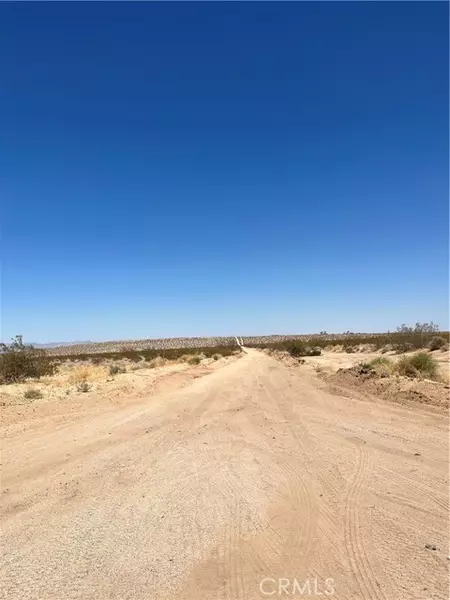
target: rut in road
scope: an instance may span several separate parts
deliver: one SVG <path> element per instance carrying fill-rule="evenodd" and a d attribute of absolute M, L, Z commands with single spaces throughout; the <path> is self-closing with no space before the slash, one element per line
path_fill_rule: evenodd
<path fill-rule="evenodd" d="M 335 598 L 389 600 L 447 598 L 446 526 L 447 489 L 446 430 L 441 416 L 411 407 L 393 406 L 356 397 L 348 398 L 329 393 L 325 384 L 306 368 L 289 368 L 261 352 L 249 349 L 242 358 L 170 394 L 161 394 L 132 405 L 80 419 L 55 426 L 50 423 L 9 436 L 3 444 L 3 542 L 2 599 L 163 600 L 249 600 L 268 597 L 263 591 L 277 592 L 278 580 L 301 582 L 324 594 L 326 579 L 334 580 Z M 424 548 L 430 541 L 440 549 L 434 553 Z"/>

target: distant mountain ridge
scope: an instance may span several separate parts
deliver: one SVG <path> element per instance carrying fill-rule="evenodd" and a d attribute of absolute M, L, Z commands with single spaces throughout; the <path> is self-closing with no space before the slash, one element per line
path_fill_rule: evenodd
<path fill-rule="evenodd" d="M 82 341 L 60 342 L 38 343 L 32 343 L 30 344 L 36 348 L 50 348 L 66 346 L 81 345 L 92 344 L 93 342 L 89 340 L 87 341 Z"/>

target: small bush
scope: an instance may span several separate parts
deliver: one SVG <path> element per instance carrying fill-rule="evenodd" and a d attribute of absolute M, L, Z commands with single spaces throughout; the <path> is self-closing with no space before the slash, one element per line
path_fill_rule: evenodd
<path fill-rule="evenodd" d="M 130 368 L 130 370 L 134 372 L 135 371 L 140 370 L 146 368 L 148 368 L 148 364 L 144 361 L 146 360 L 141 360 L 141 361 L 137 363 L 133 363 Z"/>
<path fill-rule="evenodd" d="M 414 350 L 414 346 L 412 343 L 404 342 L 405 343 L 396 344 L 394 347 L 396 355 L 397 354 L 403 354 Z"/>
<path fill-rule="evenodd" d="M 148 367 L 151 368 L 155 368 L 163 366 L 166 362 L 166 359 L 163 358 L 159 356 L 156 356 L 158 357 L 152 359 L 148 364 Z"/>
<path fill-rule="evenodd" d="M 354 353 L 355 350 L 354 350 L 353 346 L 349 346 L 345 347 L 345 352 L 348 353 Z"/>
<path fill-rule="evenodd" d="M 321 354 L 321 349 L 320 347 L 316 347 L 314 348 L 310 348 L 306 349 L 305 356 L 320 356 Z"/>
<path fill-rule="evenodd" d="M 395 349 L 393 344 L 387 343 L 389 344 L 384 345 L 380 350 L 382 354 L 393 351 Z"/>
<path fill-rule="evenodd" d="M 69 378 L 69 382 L 76 385 L 83 383 L 92 378 L 95 372 L 93 365 L 89 364 L 84 365 L 76 366 L 70 374 Z"/>
<path fill-rule="evenodd" d="M 392 360 L 386 357 L 377 357 L 369 362 L 368 365 L 371 367 L 383 366 L 388 367 L 393 367 L 394 364 Z"/>
<path fill-rule="evenodd" d="M 0 344 L 0 381 L 3 383 L 9 383 L 22 381 L 31 378 L 39 379 L 44 376 L 54 374 L 56 370 L 56 364 L 50 359 L 45 350 L 32 347 L 34 346 L 24 344 L 22 336 L 19 335 L 12 339 L 11 344 Z"/>
<path fill-rule="evenodd" d="M 24 394 L 24 398 L 28 400 L 39 399 L 43 398 L 43 394 L 40 390 L 32 388 L 27 390 L 26 390 Z"/>
<path fill-rule="evenodd" d="M 398 373 L 407 377 L 419 378 L 424 377 L 431 379 L 438 379 L 438 369 L 439 365 L 435 359 L 427 353 L 423 352 L 419 352 L 411 356 L 400 359 L 396 365 Z"/>
<path fill-rule="evenodd" d="M 113 376 L 117 374 L 124 373 L 126 372 L 126 367 L 123 366 L 118 364 L 111 364 L 109 368 L 109 373 L 112 377 Z"/>
<path fill-rule="evenodd" d="M 194 355 L 196 356 L 192 356 L 186 360 L 189 365 L 196 365 L 200 364 L 201 360 L 200 356 Z"/>
<path fill-rule="evenodd" d="M 77 391 L 85 393 L 91 390 L 92 386 L 88 382 L 84 381 L 77 385 Z"/>
<path fill-rule="evenodd" d="M 395 369 L 395 363 L 390 359 L 386 357 L 377 357 L 371 361 L 366 364 L 367 368 L 371 371 L 375 371 L 379 376 L 384 377 L 391 375 Z"/>
<path fill-rule="evenodd" d="M 214 361 L 216 361 L 222 358 L 222 355 L 218 353 L 214 353 L 212 357 Z"/>
<path fill-rule="evenodd" d="M 446 344 L 446 339 L 441 336 L 434 336 L 430 341 L 428 344 L 428 348 L 432 351 L 437 350 L 441 348 Z"/>
<path fill-rule="evenodd" d="M 296 341 L 288 341 L 288 342 L 282 345 L 280 349 L 284 349 L 286 351 L 293 357 L 300 357 L 305 355 L 305 349 L 304 345 L 300 342 Z"/>

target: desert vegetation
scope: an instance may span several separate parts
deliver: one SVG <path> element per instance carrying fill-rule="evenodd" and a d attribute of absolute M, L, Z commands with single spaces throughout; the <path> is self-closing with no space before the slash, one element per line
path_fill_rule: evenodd
<path fill-rule="evenodd" d="M 165 360 L 178 360 L 186 355 L 191 356 L 194 354 L 189 347 L 185 347 L 166 349 L 153 349 L 151 348 L 138 351 L 136 350 L 122 350 L 107 352 L 90 352 L 88 347 L 85 348 L 86 351 L 82 353 L 70 353 L 69 350 L 73 347 L 66 347 L 67 354 L 61 355 L 52 355 L 56 365 L 66 361 L 73 361 L 77 362 L 90 361 L 96 364 L 100 364 L 106 361 L 115 361 L 126 360 L 136 363 L 144 361 L 150 364 L 155 361 L 151 366 L 158 366 L 158 361 Z M 235 341 L 234 345 L 224 346 L 215 346 L 209 347 L 201 346 L 195 349 L 195 355 L 201 355 L 205 358 L 209 358 L 216 354 L 223 356 L 231 356 L 238 348 Z"/>
<path fill-rule="evenodd" d="M 411 378 L 425 378 L 433 380 L 439 380 L 439 364 L 435 358 L 428 352 L 420 352 L 410 355 L 403 356 L 396 361 L 384 356 L 378 357 L 367 363 L 361 363 L 360 366 L 362 370 L 375 373 L 383 377 L 395 374 Z"/>
<path fill-rule="evenodd" d="M 102 376 L 113 378 L 126 372 L 159 367 L 171 362 L 184 362 L 191 366 L 199 365 L 203 359 L 218 360 L 240 351 L 235 338 L 177 338 L 128 342 L 110 342 L 59 347 L 45 350 L 24 344 L 22 336 L 17 336 L 8 344 L 2 344 L 0 348 L 0 380 L 2 384 L 18 383 L 53 375 L 64 365 L 70 365 L 69 383 L 78 391 L 84 392 L 89 391 L 93 380 L 99 377 L 98 369 L 102 369 Z M 436 378 L 437 370 L 431 352 L 448 349 L 448 334 L 440 332 L 435 324 L 431 322 L 399 326 L 396 331 L 380 334 L 364 334 L 348 332 L 341 334 L 329 334 L 324 331 L 317 335 L 265 336 L 243 338 L 244 345 L 284 353 L 300 361 L 304 357 L 319 357 L 324 350 L 350 354 L 368 352 L 379 352 L 384 355 L 368 363 L 361 363 L 367 368 L 384 376 L 395 373 L 409 377 L 421 377 Z M 419 355 L 407 356 L 395 363 L 385 355 L 410 353 L 415 350 L 423 350 Z M 98 367 L 95 376 L 91 372 Z"/>
<path fill-rule="evenodd" d="M 40 379 L 41 377 L 54 374 L 56 368 L 56 364 L 48 355 L 45 350 L 36 348 L 31 345 L 24 345 L 22 336 L 18 335 L 8 344 L 0 343 L 0 383 L 11 383 L 23 381 L 31 378 L 36 379 Z"/>
<path fill-rule="evenodd" d="M 414 378 L 423 377 L 434 380 L 438 379 L 438 373 L 439 373 L 437 361 L 428 353 L 424 352 L 420 352 L 410 356 L 405 356 L 399 359 L 396 365 L 396 371 L 401 375 Z"/>
<path fill-rule="evenodd" d="M 447 340 L 442 336 L 433 336 L 429 342 L 428 344 L 428 348 L 432 351 L 440 349 L 447 345 Z"/>
<path fill-rule="evenodd" d="M 394 352 L 400 354 L 428 347 L 432 350 L 442 347 L 448 342 L 448 333 L 437 334 L 440 328 L 432 322 L 424 323 L 417 322 L 414 326 L 402 325 L 393 332 L 371 334 L 346 332 L 342 334 L 320 334 L 308 336 L 274 336 L 255 338 L 244 338 L 244 344 L 251 347 L 262 347 L 277 350 L 286 351 L 293 356 L 312 356 L 314 352 L 320 354 L 319 350 L 330 350 L 336 345 L 340 351 L 350 353 L 368 351 Z"/>
<path fill-rule="evenodd" d="M 39 399 L 43 398 L 43 394 L 42 391 L 34 388 L 29 388 L 31 389 L 27 389 L 24 393 L 24 399 L 28 400 L 32 400 Z"/>

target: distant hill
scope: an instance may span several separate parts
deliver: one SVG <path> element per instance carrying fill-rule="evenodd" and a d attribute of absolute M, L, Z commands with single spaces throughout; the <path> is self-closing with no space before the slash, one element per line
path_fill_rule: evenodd
<path fill-rule="evenodd" d="M 50 348 L 67 346 L 80 345 L 91 344 L 94 342 L 87 340 L 89 341 L 80 341 L 64 342 L 60 342 L 38 343 L 30 343 L 36 348 Z"/>

